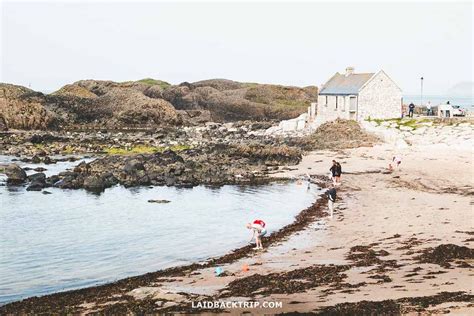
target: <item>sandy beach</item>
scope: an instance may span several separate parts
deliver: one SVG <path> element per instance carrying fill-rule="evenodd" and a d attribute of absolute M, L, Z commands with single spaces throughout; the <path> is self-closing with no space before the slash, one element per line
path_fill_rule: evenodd
<path fill-rule="evenodd" d="M 374 313 L 379 314 L 443 313 L 468 314 L 473 310 L 473 230 L 472 201 L 473 189 L 471 137 L 463 139 L 466 146 L 452 146 L 442 143 L 421 145 L 417 143 L 402 148 L 394 142 L 381 142 L 375 146 L 335 151 L 320 151 L 307 153 L 299 165 L 276 172 L 272 175 L 279 178 L 299 178 L 309 174 L 317 185 L 312 185 L 311 190 L 315 197 L 315 204 L 300 214 L 295 222 L 264 241 L 265 251 L 254 251 L 248 246 L 205 263 L 170 269 L 123 280 L 112 284 L 29 299 L 2 307 L 3 312 L 54 312 L 69 311 L 81 314 L 100 312 L 116 314 L 148 312 L 152 313 L 173 312 L 200 313 L 229 312 L 234 315 L 249 312 L 254 314 L 298 312 L 303 313 L 354 314 Z M 329 182 L 327 177 L 332 158 L 338 160 L 343 168 L 342 185 L 338 187 L 338 198 L 333 219 L 327 216 L 324 188 Z M 394 154 L 403 158 L 400 167 L 389 174 L 387 167 Z M 214 269 L 220 266 L 225 273 L 216 278 Z M 306 182 L 302 182 L 301 190 L 307 190 Z"/>

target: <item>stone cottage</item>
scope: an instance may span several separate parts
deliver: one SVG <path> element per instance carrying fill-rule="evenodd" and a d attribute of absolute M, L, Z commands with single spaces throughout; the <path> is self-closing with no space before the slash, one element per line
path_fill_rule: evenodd
<path fill-rule="evenodd" d="M 324 84 L 320 90 L 318 97 L 316 113 L 316 120 L 320 123 L 340 118 L 361 121 L 368 118 L 375 118 L 384 119 L 401 117 L 402 107 L 402 91 L 392 79 L 382 70 L 376 73 L 354 73 L 354 67 L 348 67 L 345 74 L 337 73 Z"/>

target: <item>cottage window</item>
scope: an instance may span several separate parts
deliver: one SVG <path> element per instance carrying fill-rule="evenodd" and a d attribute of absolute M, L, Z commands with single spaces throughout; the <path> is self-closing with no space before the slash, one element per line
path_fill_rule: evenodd
<path fill-rule="evenodd" d="M 328 96 L 325 96 L 325 105 L 327 108 L 328 104 Z"/>
<path fill-rule="evenodd" d="M 338 96 L 336 96 L 335 99 L 335 109 L 337 112 L 338 106 Z"/>

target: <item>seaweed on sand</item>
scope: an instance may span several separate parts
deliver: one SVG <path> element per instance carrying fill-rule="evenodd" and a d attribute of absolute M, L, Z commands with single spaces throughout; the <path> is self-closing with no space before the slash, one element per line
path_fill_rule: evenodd
<path fill-rule="evenodd" d="M 469 248 L 464 246 L 460 246 L 453 244 L 443 244 L 436 247 L 423 250 L 421 254 L 416 259 L 421 263 L 430 263 L 437 264 L 443 267 L 449 268 L 452 265 L 449 263 L 458 259 L 474 259 L 474 249 Z M 470 267 L 470 265 L 462 265 L 459 267 Z"/>
<path fill-rule="evenodd" d="M 221 294 L 222 297 L 239 296 L 246 296 L 260 294 L 272 294 L 276 293 L 285 294 L 289 294 L 303 292 L 310 288 L 314 288 L 321 285 L 340 283 L 347 276 L 341 272 L 348 270 L 351 266 L 345 265 L 338 266 L 332 265 L 314 265 L 312 266 L 298 269 L 283 273 L 273 273 L 266 275 L 255 274 L 247 277 L 235 280 L 229 283 L 227 287 Z"/>

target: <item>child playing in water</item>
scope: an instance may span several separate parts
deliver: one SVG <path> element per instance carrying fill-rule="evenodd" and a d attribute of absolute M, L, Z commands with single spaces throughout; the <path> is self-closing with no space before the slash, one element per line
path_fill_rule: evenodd
<path fill-rule="evenodd" d="M 252 229 L 253 233 L 250 242 L 255 238 L 256 244 L 255 250 L 263 249 L 262 241 L 261 239 L 266 233 L 267 232 L 265 228 L 266 225 L 264 221 L 256 219 L 253 223 L 247 223 L 246 227 L 248 228 L 246 229 Z"/>

